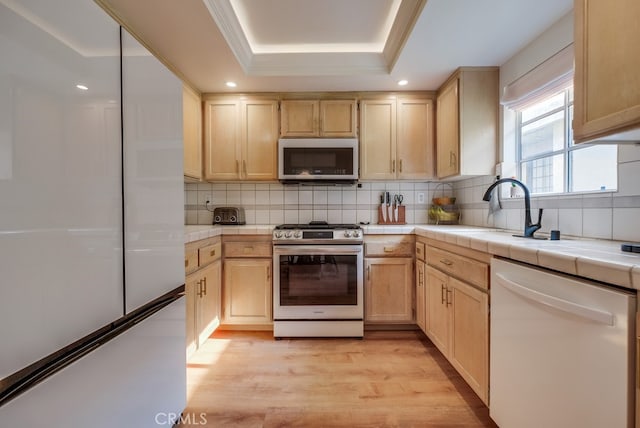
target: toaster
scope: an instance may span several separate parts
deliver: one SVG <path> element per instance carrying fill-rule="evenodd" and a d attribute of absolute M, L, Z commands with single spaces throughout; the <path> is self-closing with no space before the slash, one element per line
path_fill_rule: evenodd
<path fill-rule="evenodd" d="M 242 225 L 246 224 L 244 208 L 232 207 L 218 207 L 214 209 L 213 216 L 213 224 L 228 225 Z"/>

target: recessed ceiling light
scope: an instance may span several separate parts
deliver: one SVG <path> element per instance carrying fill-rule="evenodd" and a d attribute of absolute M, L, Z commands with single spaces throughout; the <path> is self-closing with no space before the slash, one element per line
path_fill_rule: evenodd
<path fill-rule="evenodd" d="M 408 84 L 408 80 L 402 79 L 404 80 L 400 80 L 396 83 L 400 86 L 404 86 Z"/>
<path fill-rule="evenodd" d="M 88 87 L 82 84 L 77 84 L 76 87 L 77 88 L 81 90 L 85 90 L 84 91 L 88 90 Z"/>
<path fill-rule="evenodd" d="M 233 88 L 234 88 L 238 85 L 235 82 L 231 81 L 227 81 L 226 84 L 226 86 Z"/>

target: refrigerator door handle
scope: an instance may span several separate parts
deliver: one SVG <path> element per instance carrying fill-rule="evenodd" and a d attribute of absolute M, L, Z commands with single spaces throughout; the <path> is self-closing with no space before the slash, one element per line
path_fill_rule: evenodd
<path fill-rule="evenodd" d="M 592 321 L 611 326 L 614 326 L 614 315 L 608 312 L 574 303 L 557 297 L 542 293 L 507 279 L 503 274 L 497 272 L 496 276 L 503 287 L 517 295 L 528 300 Z"/>

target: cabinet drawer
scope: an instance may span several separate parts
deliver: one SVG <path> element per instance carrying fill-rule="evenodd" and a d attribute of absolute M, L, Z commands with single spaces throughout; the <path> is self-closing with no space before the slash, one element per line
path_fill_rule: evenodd
<path fill-rule="evenodd" d="M 488 289 L 489 268 L 487 264 L 462 256 L 434 247 L 428 246 L 426 250 L 427 263 L 432 266 L 455 277 L 462 279 L 483 289 Z"/>
<path fill-rule="evenodd" d="M 420 242 L 416 242 L 415 245 L 415 253 L 416 259 L 423 261 L 425 261 L 425 243 Z"/>
<path fill-rule="evenodd" d="M 365 256 L 368 257 L 376 256 L 381 257 L 413 257 L 415 250 L 414 240 L 412 236 L 395 236 L 391 237 L 383 236 L 371 236 L 369 237 L 365 237 Z"/>
<path fill-rule="evenodd" d="M 198 249 L 191 247 L 185 247 L 185 273 L 188 274 L 198 269 L 199 268 L 198 259 Z"/>
<path fill-rule="evenodd" d="M 271 242 L 226 242 L 225 245 L 224 252 L 226 258 L 243 257 L 271 257 L 272 253 L 272 246 Z"/>
<path fill-rule="evenodd" d="M 200 266 L 204 266 L 220 258 L 222 251 L 222 246 L 220 242 L 203 247 L 198 250 L 199 254 L 199 262 Z"/>

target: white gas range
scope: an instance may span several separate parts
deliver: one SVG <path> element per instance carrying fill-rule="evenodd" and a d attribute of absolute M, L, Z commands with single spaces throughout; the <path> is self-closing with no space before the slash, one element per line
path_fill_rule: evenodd
<path fill-rule="evenodd" d="M 324 222 L 313 222 L 309 224 L 287 224 L 276 226 L 273 235 L 273 258 L 274 262 L 273 293 L 274 337 L 363 337 L 364 324 L 363 283 L 363 234 L 361 228 L 354 224 L 328 224 Z"/>

